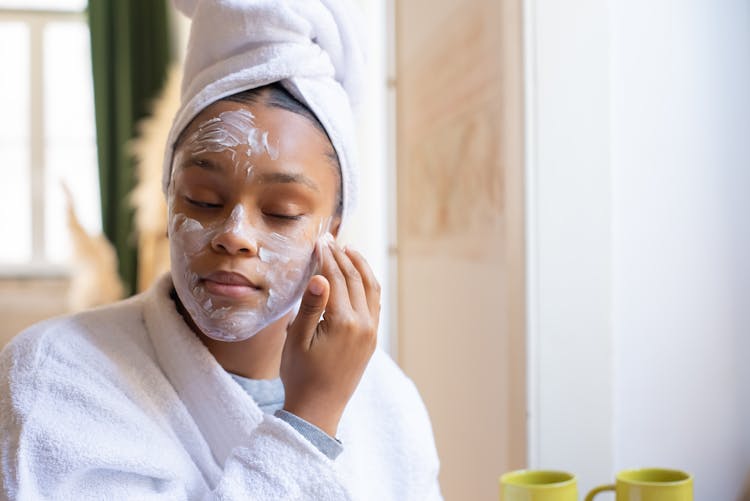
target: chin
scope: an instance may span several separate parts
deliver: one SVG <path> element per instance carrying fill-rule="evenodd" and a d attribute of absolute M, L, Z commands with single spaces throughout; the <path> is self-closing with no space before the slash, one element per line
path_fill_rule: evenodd
<path fill-rule="evenodd" d="M 275 312 L 262 307 L 253 307 L 246 305 L 240 307 L 236 305 L 224 306 L 219 303 L 214 303 L 210 309 L 201 308 L 195 312 L 190 312 L 191 318 L 200 331 L 206 336 L 217 341 L 230 342 L 236 342 L 248 340 L 285 317 L 290 313 L 289 309 L 283 312 Z"/>

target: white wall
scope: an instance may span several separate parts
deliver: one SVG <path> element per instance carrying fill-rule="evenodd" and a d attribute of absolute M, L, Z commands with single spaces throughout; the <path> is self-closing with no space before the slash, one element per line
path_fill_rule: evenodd
<path fill-rule="evenodd" d="M 601 483 L 612 476 L 612 417 L 611 258 L 609 84 L 608 10 L 601 0 L 562 2 L 555 0 L 527 0 L 525 18 L 527 121 L 527 305 L 528 311 L 529 467 L 563 469 L 577 474 L 582 490 Z"/>
<path fill-rule="evenodd" d="M 389 119 L 389 112 L 387 104 L 387 69 L 386 36 L 388 32 L 386 3 L 382 0 L 357 0 L 364 20 L 364 25 L 367 55 L 365 95 L 358 111 L 357 129 L 360 182 L 358 208 L 340 239 L 356 247 L 368 260 L 382 287 L 379 345 L 388 352 L 397 344 L 392 337 L 392 310 L 395 303 L 395 282 L 391 282 L 389 248 L 396 243 L 390 241 L 388 205 L 395 203 L 395 195 L 388 192 L 390 152 L 386 132 L 386 125 Z"/>
<path fill-rule="evenodd" d="M 527 148 L 529 229 L 530 413 L 530 466 L 567 468 L 579 474 L 582 492 L 622 468 L 661 464 L 687 469 L 696 475 L 696 500 L 733 500 L 750 463 L 750 363 L 750 41 L 750 4 L 745 0 L 626 0 L 558 2 L 550 0 L 527 0 Z"/>
<path fill-rule="evenodd" d="M 672 465 L 696 473 L 696 499 L 734 500 L 743 475 L 750 472 L 747 442 L 750 383 L 741 369 L 750 359 L 746 338 L 750 335 L 750 52 L 750 3 L 745 0 L 689 0 L 671 1 L 633 0 L 612 2 L 612 66 L 613 278 L 615 361 L 615 467 L 619 468 L 648 464 Z"/>

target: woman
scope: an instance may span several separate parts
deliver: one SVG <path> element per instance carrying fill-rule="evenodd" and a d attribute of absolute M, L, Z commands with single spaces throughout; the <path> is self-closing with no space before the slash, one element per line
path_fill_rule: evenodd
<path fill-rule="evenodd" d="M 164 176 L 168 204 L 171 272 L 145 293 L 114 305 L 38 324 L 18 336 L 0 355 L 0 499 L 439 499 L 438 462 L 427 413 L 415 388 L 386 355 L 375 348 L 379 311 L 379 286 L 363 255 L 337 245 L 335 237 L 350 211 L 355 195 L 351 106 L 362 61 L 345 2 L 309 0 L 221 1 L 200 0 L 179 5 L 193 20 L 183 85 L 183 98 L 167 147 Z"/>

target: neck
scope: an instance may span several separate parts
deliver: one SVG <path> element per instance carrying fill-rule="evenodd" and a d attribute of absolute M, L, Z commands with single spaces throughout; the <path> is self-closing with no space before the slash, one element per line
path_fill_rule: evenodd
<path fill-rule="evenodd" d="M 285 315 L 246 340 L 233 342 L 219 341 L 205 335 L 194 322 L 182 304 L 177 293 L 172 294 L 179 312 L 193 331 L 203 343 L 219 364 L 228 372 L 244 377 L 254 379 L 274 379 L 279 377 L 280 362 L 286 335 L 287 326 L 290 321 L 291 312 Z"/>

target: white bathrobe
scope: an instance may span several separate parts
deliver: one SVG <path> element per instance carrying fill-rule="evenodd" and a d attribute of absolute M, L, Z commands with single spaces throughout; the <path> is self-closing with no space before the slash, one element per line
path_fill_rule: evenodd
<path fill-rule="evenodd" d="M 340 421 L 338 434 L 345 451 L 332 462 L 287 423 L 261 411 L 249 395 L 225 372 L 181 318 L 168 294 L 172 283 L 168 274 L 146 293 L 106 307 L 37 324 L 15 338 L 0 355 L 0 499 L 182 500 L 186 499 L 271 500 L 316 499 L 426 500 L 441 499 L 437 480 L 438 460 L 427 412 L 413 384 L 384 352 L 376 351 Z"/>

